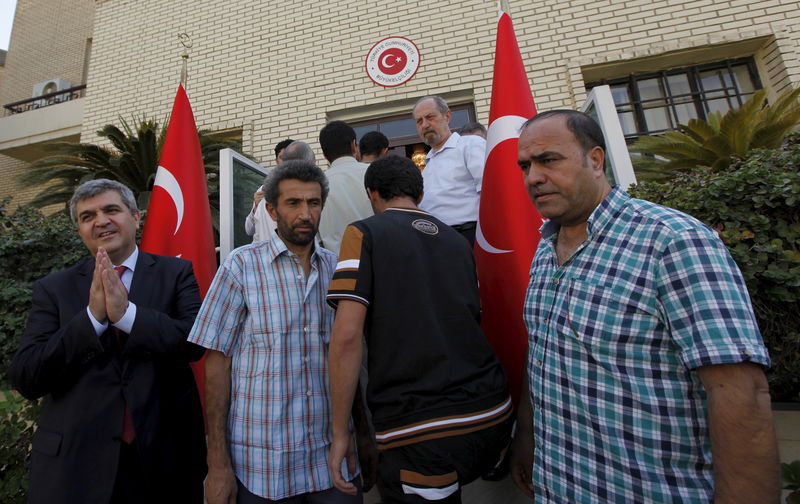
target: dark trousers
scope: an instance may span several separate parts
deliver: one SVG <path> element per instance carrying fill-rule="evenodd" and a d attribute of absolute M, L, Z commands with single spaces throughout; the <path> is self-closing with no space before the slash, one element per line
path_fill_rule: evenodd
<path fill-rule="evenodd" d="M 383 504 L 422 504 L 432 501 L 438 504 L 461 504 L 461 487 L 473 481 L 494 466 L 501 453 L 509 444 L 512 422 L 510 418 L 500 424 L 475 432 L 462 435 L 430 440 L 381 451 L 379 462 L 379 488 Z"/>
<path fill-rule="evenodd" d="M 462 224 L 454 226 L 451 226 L 463 236 L 467 239 L 471 246 L 474 247 L 475 241 L 477 223 L 473 221 Z"/>
<path fill-rule="evenodd" d="M 129 444 L 120 441 L 121 445 L 120 456 L 117 473 L 110 503 L 113 504 L 138 504 L 152 501 L 147 494 L 145 480 L 141 464 L 135 443 Z"/>

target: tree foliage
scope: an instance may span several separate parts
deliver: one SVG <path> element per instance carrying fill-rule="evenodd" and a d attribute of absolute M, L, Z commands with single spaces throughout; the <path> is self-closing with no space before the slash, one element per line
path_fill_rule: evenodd
<path fill-rule="evenodd" d="M 39 402 L 31 402 L 8 390 L 10 386 L 7 375 L 8 367 L 21 339 L 30 305 L 33 282 L 52 272 L 60 270 L 72 265 L 88 255 L 88 251 L 79 238 L 74 225 L 65 214 L 61 213 L 46 217 L 32 207 L 20 207 L 13 214 L 8 212 L 10 199 L 0 200 L 0 503 L 25 503 L 28 477 L 27 471 L 30 449 Z"/>
<path fill-rule="evenodd" d="M 739 108 L 730 110 L 724 115 L 718 112 L 710 113 L 707 121 L 692 118 L 686 125 L 680 124 L 678 131 L 670 131 L 658 136 L 643 136 L 628 149 L 632 152 L 644 154 L 633 159 L 636 172 L 646 180 L 665 181 L 674 171 L 685 172 L 703 169 L 715 172 L 725 170 L 735 158 L 741 158 L 754 148 L 774 149 L 780 146 L 784 138 L 800 121 L 800 88 L 784 92 L 772 105 L 766 104 L 766 90 L 756 91 L 752 97 Z"/>
<path fill-rule="evenodd" d="M 694 216 L 718 231 L 741 270 L 747 284 L 762 334 L 769 349 L 773 365 L 768 374 L 774 399 L 782 400 L 800 400 L 800 136 L 790 136 L 785 146 L 778 149 L 756 149 L 730 165 L 715 171 L 703 170 L 678 174 L 666 183 L 651 182 L 642 184 L 631 191 L 633 195 L 683 211 Z"/>
<path fill-rule="evenodd" d="M 105 178 L 116 180 L 126 185 L 134 192 L 140 209 L 145 210 L 148 205 L 166 133 L 156 120 L 146 118 L 134 119 L 135 129 L 124 118 L 119 117 L 121 128 L 111 124 L 103 126 L 96 134 L 110 142 L 111 148 L 85 143 L 60 142 L 48 144 L 45 148 L 49 155 L 32 163 L 19 179 L 22 186 L 42 188 L 29 204 L 37 208 L 58 204 L 66 206 L 74 191 L 81 184 L 91 179 Z M 218 228 L 219 174 L 219 150 L 226 148 L 241 150 L 241 136 L 238 130 L 215 132 L 201 129 L 198 133 L 206 174 L 210 202 L 215 228 Z"/>

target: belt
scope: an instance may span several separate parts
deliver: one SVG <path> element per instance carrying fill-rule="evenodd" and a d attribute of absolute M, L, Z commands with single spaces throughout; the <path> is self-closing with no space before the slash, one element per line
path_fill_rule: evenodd
<path fill-rule="evenodd" d="M 470 221 L 472 222 L 467 222 L 459 225 L 455 225 L 451 226 L 451 227 L 460 232 L 461 232 L 469 230 L 476 228 L 477 224 L 475 221 Z"/>

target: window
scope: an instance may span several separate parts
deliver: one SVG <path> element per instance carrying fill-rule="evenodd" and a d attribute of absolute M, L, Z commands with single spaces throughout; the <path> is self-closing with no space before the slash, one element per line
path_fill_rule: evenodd
<path fill-rule="evenodd" d="M 640 135 L 653 135 L 677 128 L 679 123 L 685 124 L 692 118 L 707 119 L 709 113 L 717 111 L 724 113 L 743 104 L 761 86 L 753 58 L 741 58 L 709 64 L 686 67 L 639 75 L 632 75 L 626 78 L 605 80 L 589 83 L 587 89 L 604 84 L 610 85 L 621 125 L 628 143 L 633 143 Z"/>

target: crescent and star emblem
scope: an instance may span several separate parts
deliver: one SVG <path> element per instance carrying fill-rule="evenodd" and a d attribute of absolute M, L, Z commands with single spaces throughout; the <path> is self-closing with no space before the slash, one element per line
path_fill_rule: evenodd
<path fill-rule="evenodd" d="M 505 141 L 514 138 L 518 138 L 520 128 L 527 119 L 520 116 L 509 115 L 500 117 L 490 124 L 487 134 L 486 160 L 488 160 L 489 155 L 496 146 Z M 501 254 L 513 252 L 513 250 L 504 250 L 491 245 L 485 237 L 481 228 L 480 219 L 478 219 L 476 234 L 476 242 L 486 253 Z"/>
<path fill-rule="evenodd" d="M 176 235 L 181 225 L 184 213 L 184 200 L 181 188 L 176 178 L 164 166 L 159 166 L 156 175 L 154 182 L 154 186 L 160 186 L 169 194 L 176 208 L 177 216 L 177 221 L 174 233 Z"/>
<path fill-rule="evenodd" d="M 390 65 L 386 60 L 394 56 L 391 54 L 386 54 L 381 60 L 381 64 L 386 67 L 388 68 L 392 68 L 395 64 L 401 60 L 400 58 L 396 58 L 394 63 Z"/>

